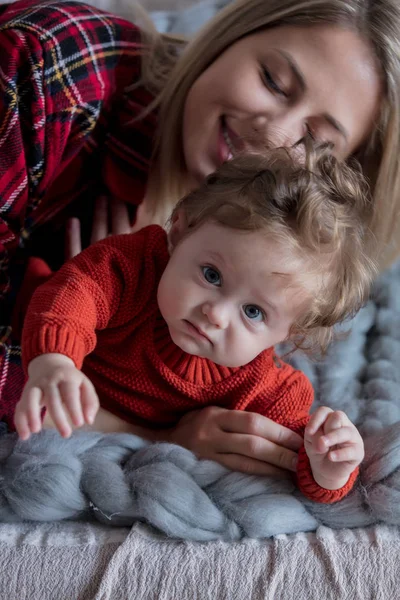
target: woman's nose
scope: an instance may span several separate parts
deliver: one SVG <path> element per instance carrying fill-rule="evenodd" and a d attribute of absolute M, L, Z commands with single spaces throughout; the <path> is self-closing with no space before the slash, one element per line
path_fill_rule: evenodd
<path fill-rule="evenodd" d="M 228 325 L 229 321 L 228 316 L 228 312 L 225 306 L 221 303 L 207 303 L 203 304 L 202 311 L 203 313 L 211 324 L 220 329 L 226 329 Z"/>

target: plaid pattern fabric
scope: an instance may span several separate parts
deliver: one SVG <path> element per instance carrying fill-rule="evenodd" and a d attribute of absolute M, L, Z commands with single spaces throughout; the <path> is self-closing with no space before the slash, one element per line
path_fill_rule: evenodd
<path fill-rule="evenodd" d="M 52 234 L 73 213 L 90 221 L 92 198 L 105 191 L 134 204 L 141 202 L 145 188 L 156 120 L 152 113 L 140 121 L 131 122 L 152 97 L 141 86 L 128 95 L 125 88 L 139 79 L 140 71 L 140 55 L 143 49 L 138 29 L 126 21 L 77 2 L 22 1 L 0 7 L 0 217 L 0 420 L 5 420 L 11 427 L 14 408 L 20 396 L 24 379 L 21 367 L 19 340 L 14 339 L 10 325 L 12 308 L 24 275 L 24 266 L 33 252 L 35 236 L 50 254 L 55 251 Z"/>

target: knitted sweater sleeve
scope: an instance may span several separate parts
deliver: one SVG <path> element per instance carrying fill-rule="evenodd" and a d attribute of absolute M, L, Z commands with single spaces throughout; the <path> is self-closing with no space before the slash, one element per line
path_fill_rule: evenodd
<path fill-rule="evenodd" d="M 287 373 L 287 378 L 285 374 L 280 381 L 275 400 L 264 414 L 275 421 L 287 427 L 303 436 L 305 428 L 310 418 L 309 414 L 314 398 L 314 392 L 311 384 L 307 377 L 301 371 L 295 370 L 287 365 L 282 365 L 282 371 Z M 334 503 L 346 496 L 353 486 L 358 474 L 358 469 L 354 470 L 348 481 L 342 488 L 335 490 L 328 490 L 318 485 L 313 476 L 309 459 L 303 444 L 299 451 L 297 473 L 297 483 L 300 490 L 305 496 L 314 501 L 324 503 Z M 250 406 L 247 410 L 252 410 Z"/>
<path fill-rule="evenodd" d="M 304 444 L 299 451 L 297 471 L 297 481 L 300 491 L 307 497 L 312 500 L 323 503 L 333 503 L 338 501 L 347 495 L 352 488 L 358 475 L 358 467 L 353 471 L 347 482 L 343 487 L 336 490 L 328 490 L 318 485 L 313 476 L 309 459 Z M 314 397 L 313 387 L 307 377 L 301 371 L 294 371 L 295 377 L 291 387 L 286 393 L 293 399 L 287 403 L 293 407 L 291 414 L 289 410 L 287 417 L 287 422 L 283 424 L 304 436 L 304 430 L 309 420 L 309 413 Z"/>
<path fill-rule="evenodd" d="M 128 311 L 121 310 L 127 296 L 134 302 L 140 271 L 140 262 L 143 256 L 143 240 L 145 233 L 112 237 L 89 247 L 76 257 L 68 262 L 46 283 L 37 289 L 29 306 L 22 335 L 22 350 L 23 364 L 25 372 L 30 361 L 44 353 L 61 353 L 71 358 L 80 369 L 85 356 L 93 350 L 96 344 L 96 331 L 111 326 L 123 325 L 124 313 L 128 319 Z"/>

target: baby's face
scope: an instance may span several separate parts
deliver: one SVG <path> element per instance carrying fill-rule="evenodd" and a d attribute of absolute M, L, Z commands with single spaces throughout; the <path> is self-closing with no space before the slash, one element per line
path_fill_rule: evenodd
<path fill-rule="evenodd" d="M 235 367 L 247 364 L 261 352 L 287 338 L 290 327 L 307 303 L 308 292 L 296 282 L 296 272 L 299 268 L 299 261 L 288 259 L 289 253 L 273 238 L 268 238 L 264 232 L 243 232 L 207 222 L 179 242 L 173 251 L 158 288 L 158 301 L 160 310 L 168 325 L 172 341 L 187 353 L 207 358 L 220 365 Z"/>

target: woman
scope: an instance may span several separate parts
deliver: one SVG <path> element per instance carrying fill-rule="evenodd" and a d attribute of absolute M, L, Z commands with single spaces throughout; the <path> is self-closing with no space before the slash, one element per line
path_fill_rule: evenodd
<path fill-rule="evenodd" d="M 25 0 L 4 8 L 0 16 L 1 78 L 3 90 L 0 138 L 0 194 L 2 199 L 3 303 L 16 323 L 22 295 L 47 274 L 43 261 L 29 261 L 29 256 L 40 255 L 56 268 L 60 262 L 60 228 L 71 215 L 79 218 L 70 222 L 68 254 L 80 251 L 79 223 L 84 245 L 113 232 L 129 231 L 132 214 L 124 205 L 139 206 L 135 228 L 156 220 L 161 224 L 178 198 L 234 153 L 266 145 L 298 145 L 307 136 L 332 143 L 333 152 L 343 157 L 357 155 L 370 182 L 376 206 L 372 226 L 382 251 L 394 238 L 398 207 L 400 120 L 400 9 L 395 0 L 324 0 L 240 0 L 227 7 L 185 49 L 180 41 L 154 35 L 141 36 L 136 28 L 126 22 L 71 3 L 47 4 Z M 256 473 L 277 473 L 277 468 L 292 469 L 301 440 L 291 431 L 255 415 L 212 407 L 184 416 L 171 432 L 148 431 L 102 410 L 94 426 L 100 429 L 137 431 L 150 439 L 170 439 L 231 468 Z M 23 379 L 19 363 L 18 336 L 4 327 L 0 393 L 3 416 L 11 424 L 14 405 L 18 399 Z M 109 208 L 103 194 L 112 199 Z"/>

